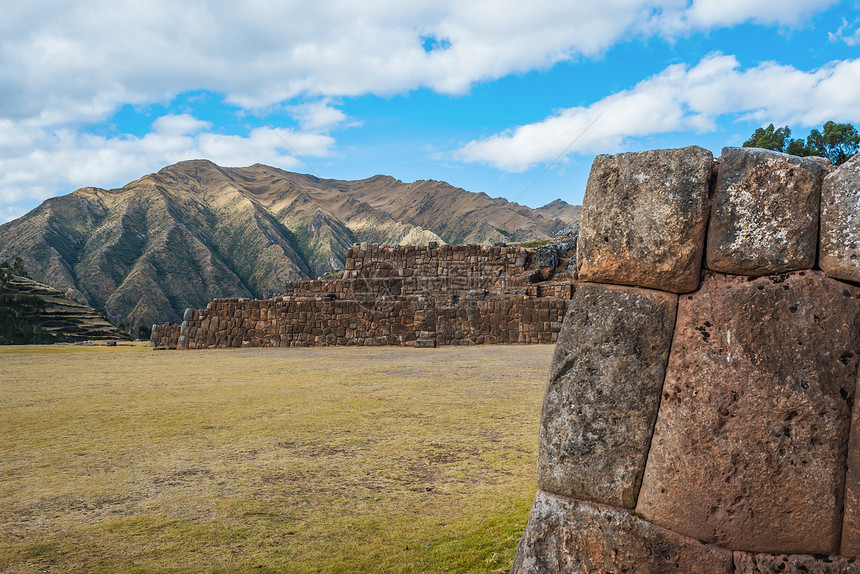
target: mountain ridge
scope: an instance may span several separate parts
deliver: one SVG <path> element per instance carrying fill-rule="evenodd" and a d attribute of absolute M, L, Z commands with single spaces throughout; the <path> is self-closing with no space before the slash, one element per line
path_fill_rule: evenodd
<path fill-rule="evenodd" d="M 434 180 L 419 180 L 408 184 L 386 174 L 353 181 L 326 179 L 258 164 L 243 168 L 221 167 L 208 160 L 187 160 L 164 168 L 113 190 L 86 186 L 66 195 L 49 199 L 24 216 L 0 226 L 0 259 L 20 256 L 33 277 L 104 313 L 111 321 L 132 326 L 180 320 L 185 307 L 202 307 L 215 297 L 266 297 L 281 293 L 287 281 L 315 277 L 342 268 L 350 245 L 363 241 L 382 244 L 487 243 L 546 239 L 578 219 L 577 207 L 558 200 L 538 210 Z"/>

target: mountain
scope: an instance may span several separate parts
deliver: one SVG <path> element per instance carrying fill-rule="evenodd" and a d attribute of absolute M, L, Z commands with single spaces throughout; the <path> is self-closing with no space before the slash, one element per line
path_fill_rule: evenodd
<path fill-rule="evenodd" d="M 534 211 L 549 219 L 557 219 L 568 222 L 579 222 L 582 206 L 571 205 L 560 199 L 557 199 Z"/>
<path fill-rule="evenodd" d="M 70 342 L 103 339 L 129 339 L 128 335 L 122 332 L 109 322 L 94 309 L 66 298 L 62 292 L 22 276 L 12 275 L 0 283 L 0 344 Z"/>
<path fill-rule="evenodd" d="M 258 164 L 245 168 L 223 168 L 203 159 L 177 163 L 114 190 L 86 187 L 64 196 L 52 198 L 19 219 L 0 226 L 0 260 L 21 257 L 31 276 L 103 312 L 113 322 L 136 326 L 180 320 L 185 307 L 201 308 L 215 297 L 267 297 L 281 292 L 288 280 L 316 277 L 343 267 L 347 250 L 353 243 L 366 241 L 385 244 L 484 243 L 545 239 L 579 219 L 575 207 L 559 201 L 537 210 L 433 180 L 405 183 L 385 175 L 357 181 L 338 181 L 289 172 Z"/>

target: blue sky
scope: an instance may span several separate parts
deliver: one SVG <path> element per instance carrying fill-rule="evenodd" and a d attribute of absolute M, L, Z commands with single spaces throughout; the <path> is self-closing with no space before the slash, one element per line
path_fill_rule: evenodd
<path fill-rule="evenodd" d="M 558 198 L 579 204 L 594 155 L 697 144 L 719 153 L 723 146 L 740 145 L 756 127 L 770 123 L 790 126 L 796 138 L 829 120 L 860 124 L 860 2 L 853 0 L 622 0 L 583 1 L 327 0 L 312 2 L 120 0 L 3 1 L 0 52 L 0 223 L 24 214 L 45 199 L 85 186 L 114 188 L 183 159 L 206 158 L 226 167 L 259 163 L 327 178 L 357 179 L 385 173 L 406 181 L 433 179 L 537 207 Z"/>

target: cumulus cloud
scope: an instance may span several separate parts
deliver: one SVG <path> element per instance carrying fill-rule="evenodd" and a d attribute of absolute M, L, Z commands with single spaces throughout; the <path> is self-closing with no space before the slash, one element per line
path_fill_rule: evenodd
<path fill-rule="evenodd" d="M 860 93 L 855 88 L 860 82 L 860 59 L 837 62 L 819 69 L 807 72 L 790 66 L 766 63 L 744 71 L 734 56 L 713 53 L 692 68 L 682 64 L 675 65 L 627 90 L 609 96 L 589 106 L 564 109 L 537 123 L 520 126 L 486 138 L 470 141 L 454 153 L 460 161 L 485 163 L 506 171 L 516 172 L 523 171 L 539 163 L 551 161 L 562 151 L 573 153 L 611 153 L 623 150 L 629 138 L 686 130 L 701 131 L 712 129 L 719 116 L 730 114 L 740 119 L 806 126 L 818 125 L 828 120 L 844 118 L 853 121 L 860 116 Z"/>
<path fill-rule="evenodd" d="M 565 59 L 598 54 L 618 42 L 637 37 L 669 36 L 749 21 L 790 26 L 834 4 L 834 0 L 784 0 L 776 10 L 770 0 L 618 0 L 562 2 L 541 0 L 526 3 L 516 0 L 454 0 L 374 1 L 346 0 L 269 2 L 224 0 L 173 2 L 166 0 L 78 0 L 74 2 L 36 0 L 6 5 L 0 27 L 0 118 L 25 120 L 44 126 L 97 121 L 108 117 L 119 105 L 168 101 L 173 95 L 200 88 L 225 94 L 230 102 L 246 108 L 266 107 L 299 96 L 350 96 L 367 93 L 388 94 L 424 87 L 446 93 L 462 93 L 476 82 L 548 66 Z"/>
<path fill-rule="evenodd" d="M 292 169 L 301 165 L 296 155 L 312 157 L 330 155 L 336 146 L 331 131 L 357 124 L 336 105 L 338 98 L 367 94 L 390 95 L 425 87 L 446 94 L 465 94 L 475 83 L 551 66 L 560 61 L 599 56 L 617 43 L 656 37 L 670 38 L 745 22 L 792 27 L 835 4 L 837 0 L 784 0 L 776 10 L 770 0 L 603 0 L 599 1 L 515 0 L 340 0 L 264 2 L 257 0 L 75 0 L 33 0 L 6 3 L 0 23 L 0 203 L 5 203 L 0 219 L 10 217 L 26 201 L 35 201 L 83 185 L 113 186 L 183 158 L 206 157 L 228 166 L 262 162 Z M 561 111 L 544 122 L 467 145 L 460 157 L 516 170 L 544 159 L 550 147 L 557 153 L 575 132 L 606 111 L 584 142 L 620 145 L 624 136 L 651 133 L 678 125 L 707 125 L 714 115 L 705 108 L 723 105 L 738 94 L 697 92 L 693 73 L 709 74 L 703 63 L 693 71 L 681 67 L 592 106 Z M 158 118 L 147 136 L 95 136 L 86 129 L 110 118 L 122 106 L 168 105 L 177 95 L 197 90 L 222 94 L 226 102 L 247 111 L 284 110 L 298 122 L 295 130 L 256 129 L 238 136 L 216 133 L 211 125 L 188 114 Z M 672 73 L 686 80 L 704 109 L 697 112 L 692 98 L 679 102 L 669 84 Z M 851 104 L 851 92 L 827 95 L 820 89 L 813 94 L 825 108 L 838 109 Z M 783 74 L 787 83 L 805 91 L 809 76 L 776 67 L 761 74 Z M 838 30 L 840 40 L 851 42 L 850 27 Z M 675 107 L 662 106 L 663 97 Z"/>
<path fill-rule="evenodd" d="M 244 166 L 259 162 L 287 169 L 299 167 L 302 161 L 293 154 L 310 157 L 324 157 L 331 154 L 335 141 L 330 135 L 269 127 L 253 129 L 245 136 L 213 133 L 210 124 L 186 114 L 168 114 L 153 121 L 152 131 L 141 137 L 129 136 L 106 137 L 78 132 L 68 129 L 51 131 L 43 128 L 24 128 L 16 126 L 17 133 L 33 143 L 25 149 L 7 140 L 0 140 L 0 204 L 6 204 L 0 211 L 0 220 L 4 221 L 21 214 L 24 200 L 44 200 L 62 189 L 70 191 L 78 187 L 90 185 L 112 187 L 181 160 L 205 158 L 226 166 Z"/>

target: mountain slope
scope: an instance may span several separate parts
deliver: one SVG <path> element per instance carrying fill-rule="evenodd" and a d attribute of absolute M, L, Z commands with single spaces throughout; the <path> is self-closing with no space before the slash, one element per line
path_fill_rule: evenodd
<path fill-rule="evenodd" d="M 95 309 L 78 303 L 67 298 L 59 291 L 25 277 L 13 275 L 7 280 L 0 283 L 0 344 L 19 343 L 42 343 L 84 341 L 98 339 L 129 339 L 128 335 L 122 332 L 100 315 Z"/>
<path fill-rule="evenodd" d="M 343 267 L 347 250 L 354 243 L 364 241 L 388 244 L 421 244 L 431 241 L 454 243 L 544 239 L 573 222 L 563 202 L 547 213 L 431 180 L 408 184 L 384 175 L 358 181 L 327 180 L 257 164 L 246 168 L 223 168 L 203 159 L 175 164 L 117 189 L 82 188 L 66 196 L 51 198 L 25 216 L 0 226 L 0 260 L 21 256 L 33 277 L 103 312 L 111 321 L 132 326 L 180 320 L 185 307 L 202 307 L 215 297 L 266 297 L 281 292 L 286 281 L 314 277 Z"/>

